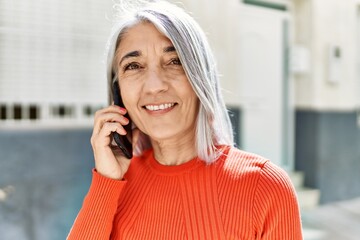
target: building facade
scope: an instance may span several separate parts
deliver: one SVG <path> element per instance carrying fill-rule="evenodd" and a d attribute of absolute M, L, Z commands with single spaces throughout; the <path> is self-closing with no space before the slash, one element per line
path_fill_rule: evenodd
<path fill-rule="evenodd" d="M 295 148 L 296 168 L 306 173 L 305 183 L 309 186 L 320 188 L 322 202 L 338 201 L 360 196 L 360 177 L 358 173 L 360 169 L 360 83 L 360 0 L 354 0 L 339 1 L 333 0 L 299 0 L 294 2 L 295 36 L 296 45 L 300 48 L 302 70 L 295 73 L 296 119 L 296 144 Z"/>
<path fill-rule="evenodd" d="M 325 203 L 360 196 L 360 116 L 360 0 L 206 0 L 171 0 L 190 12 L 206 32 L 216 57 L 226 102 L 232 112 L 234 125 L 239 147 L 265 156 L 288 171 L 304 171 L 306 185 L 321 189 L 321 201 Z M 91 170 L 93 164 L 90 140 L 94 112 L 107 104 L 107 89 L 105 77 L 104 50 L 111 25 L 112 1 L 78 0 L 43 0 L 23 1 L 1 0 L 0 5 L 0 239 L 64 239 L 75 217 L 91 179 Z"/>
<path fill-rule="evenodd" d="M 107 36 L 112 22 L 105 17 L 108 13 L 111 17 L 111 2 L 99 3 L 95 1 L 59 1 L 55 0 L 47 1 L 37 0 L 33 2 L 4 0 L 0 4 L 0 122 L 1 127 L 29 127 L 50 125 L 54 126 L 75 125 L 89 125 L 95 110 L 106 104 L 107 95 L 103 61 Z"/>

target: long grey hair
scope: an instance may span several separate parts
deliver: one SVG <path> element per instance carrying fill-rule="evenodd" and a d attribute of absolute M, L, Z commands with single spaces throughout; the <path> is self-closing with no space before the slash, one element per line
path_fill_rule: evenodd
<path fill-rule="evenodd" d="M 222 145 L 227 145 L 232 146 L 234 143 L 231 123 L 225 105 L 221 92 L 216 64 L 206 37 L 203 31 L 194 19 L 182 9 L 170 3 L 163 1 L 135 1 L 123 0 L 113 6 L 116 11 L 114 26 L 107 47 L 107 75 L 109 90 L 109 99 L 112 103 L 112 89 L 114 78 L 114 74 L 117 73 L 117 67 L 114 63 L 115 52 L 121 41 L 122 34 L 129 28 L 141 22 L 147 21 L 151 23 L 173 43 L 188 79 L 200 101 L 199 112 L 198 111 L 196 130 L 196 146 L 199 158 L 209 163 L 213 162 L 218 158 L 220 153 L 217 146 Z M 139 141 L 143 142 L 142 146 L 151 146 L 148 137 L 142 134 Z M 145 147 L 135 150 L 135 155 L 140 155 Z"/>

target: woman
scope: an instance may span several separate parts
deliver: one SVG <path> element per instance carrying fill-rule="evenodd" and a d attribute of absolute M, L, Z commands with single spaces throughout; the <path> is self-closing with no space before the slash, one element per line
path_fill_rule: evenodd
<path fill-rule="evenodd" d="M 273 239 L 302 239 L 299 211 L 295 193 L 286 173 L 262 157 L 233 148 L 232 129 L 220 91 L 219 82 L 213 57 L 204 34 L 195 21 L 180 8 L 165 2 L 149 2 L 133 8 L 119 18 L 109 42 L 108 75 L 111 103 L 113 99 L 113 81 L 119 83 L 121 95 L 125 108 L 113 105 L 96 112 L 91 141 L 95 159 L 92 183 L 68 239 Z M 127 135 L 124 127 L 130 123 L 130 119 L 124 116 L 127 112 L 132 120 L 134 157 L 130 160 L 112 147 L 112 132 Z"/>

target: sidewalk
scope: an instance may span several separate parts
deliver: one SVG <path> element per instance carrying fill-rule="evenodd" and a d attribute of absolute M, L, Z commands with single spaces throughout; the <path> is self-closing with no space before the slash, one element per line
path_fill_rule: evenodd
<path fill-rule="evenodd" d="M 320 207 L 310 210 L 303 210 L 302 213 L 303 230 L 304 236 L 304 240 L 360 240 L 360 198 L 359 198 L 348 201 L 342 202 L 319 206 Z"/>

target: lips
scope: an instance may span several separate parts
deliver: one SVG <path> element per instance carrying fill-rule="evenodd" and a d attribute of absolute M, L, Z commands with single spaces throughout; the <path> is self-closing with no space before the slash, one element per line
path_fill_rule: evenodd
<path fill-rule="evenodd" d="M 160 104 L 152 105 L 154 104 L 149 105 L 145 105 L 144 108 L 150 111 L 157 111 L 169 109 L 173 107 L 177 103 L 163 103 L 165 104 Z"/>

